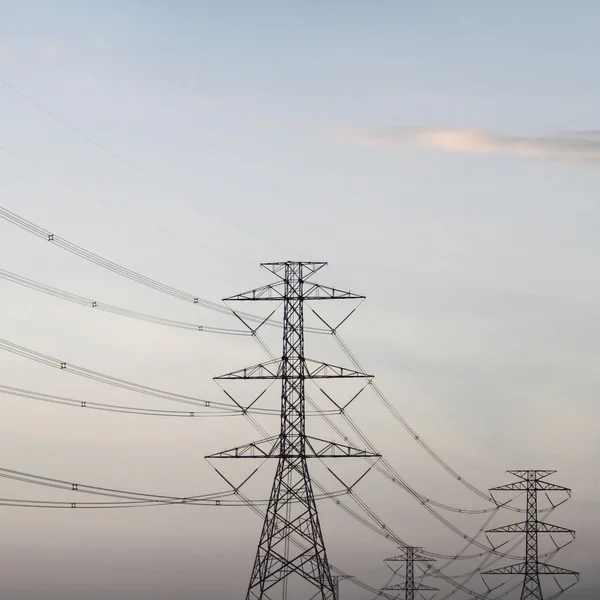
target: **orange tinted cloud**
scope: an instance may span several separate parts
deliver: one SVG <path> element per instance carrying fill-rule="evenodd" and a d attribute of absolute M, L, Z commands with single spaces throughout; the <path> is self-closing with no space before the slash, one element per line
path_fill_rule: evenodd
<path fill-rule="evenodd" d="M 498 134 L 472 129 L 402 128 L 391 127 L 360 130 L 350 130 L 338 137 L 343 143 L 368 147 L 390 147 L 402 145 L 409 145 L 455 152 L 477 154 L 502 154 L 529 157 L 545 157 L 587 163 L 600 163 L 600 131 L 569 132 L 546 136 L 515 136 Z"/>

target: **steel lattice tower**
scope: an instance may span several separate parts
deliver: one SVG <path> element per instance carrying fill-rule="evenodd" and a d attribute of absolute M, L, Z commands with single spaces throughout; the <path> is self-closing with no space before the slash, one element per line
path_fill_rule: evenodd
<path fill-rule="evenodd" d="M 423 548 L 407 546 L 401 549 L 401 554 L 384 560 L 384 562 L 405 562 L 405 579 L 403 584 L 396 584 L 384 587 L 381 591 L 405 591 L 405 600 L 415 600 L 415 592 L 428 591 L 436 592 L 438 589 L 426 585 L 415 582 L 414 569 L 415 562 L 431 562 L 430 558 L 426 557 L 418 552 Z"/>
<path fill-rule="evenodd" d="M 566 492 L 569 498 L 572 490 L 543 480 L 557 471 L 549 470 L 515 470 L 507 472 L 519 478 L 520 481 L 490 489 L 490 492 L 507 491 L 524 491 L 526 495 L 526 521 L 489 530 L 487 533 L 525 533 L 525 562 L 487 571 L 481 575 L 524 575 L 524 581 L 520 600 L 534 599 L 543 600 L 542 591 L 540 581 L 540 575 L 553 575 L 559 586 L 556 576 L 561 575 L 573 575 L 578 581 L 579 573 L 544 563 L 539 561 L 538 538 L 538 533 L 553 534 L 568 534 L 572 536 L 571 541 L 575 538 L 575 531 L 547 523 L 538 519 L 538 492 Z"/>
<path fill-rule="evenodd" d="M 261 265 L 279 278 L 278 282 L 225 299 L 225 301 L 283 301 L 283 358 L 266 362 L 221 376 L 215 379 L 281 379 L 281 413 L 280 432 L 278 436 L 217 453 L 206 458 L 278 458 L 278 464 L 246 596 L 246 600 L 271 600 L 277 596 L 286 598 L 288 578 L 293 575 L 298 576 L 311 584 L 305 599 L 336 600 L 336 583 L 331 574 L 307 463 L 307 458 L 358 457 L 373 457 L 378 455 L 333 442 L 307 436 L 305 428 L 305 380 L 321 378 L 371 378 L 372 376 L 349 369 L 307 359 L 304 353 L 304 301 L 343 299 L 362 299 L 362 296 L 306 281 L 327 264 L 323 262 L 278 262 Z M 302 600 L 296 595 L 293 600 Z"/>

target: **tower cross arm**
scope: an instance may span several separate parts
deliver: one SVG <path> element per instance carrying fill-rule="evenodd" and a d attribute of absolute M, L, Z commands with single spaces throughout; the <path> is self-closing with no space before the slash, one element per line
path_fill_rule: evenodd
<path fill-rule="evenodd" d="M 516 476 L 526 481 L 533 476 L 533 480 L 538 481 L 556 473 L 556 470 L 509 470 L 508 473 Z"/>
<path fill-rule="evenodd" d="M 551 565 L 544 563 L 538 563 L 539 573 L 543 575 L 571 575 L 579 577 L 579 572 Z"/>
<path fill-rule="evenodd" d="M 323 268 L 327 265 L 327 262 L 321 261 L 302 261 L 298 262 L 288 261 L 261 263 L 261 266 L 275 275 L 284 281 L 286 276 L 286 268 L 293 266 L 297 268 L 302 272 L 304 280 L 306 280 Z"/>
<path fill-rule="evenodd" d="M 415 562 L 432 562 L 432 559 L 417 552 L 413 552 L 409 557 L 408 553 L 406 549 L 402 549 L 402 553 L 396 556 L 384 559 L 384 562 L 402 562 L 408 560 Z"/>
<path fill-rule="evenodd" d="M 483 572 L 482 575 L 522 575 L 526 573 L 526 563 L 522 563 L 514 564 Z M 572 575 L 578 577 L 579 573 L 578 572 L 544 563 L 537 563 L 537 572 L 541 575 Z"/>
<path fill-rule="evenodd" d="M 349 299 L 361 300 L 366 298 L 366 296 L 335 288 L 315 283 L 309 283 L 303 293 L 303 299 L 311 301 L 314 300 Z"/>
<path fill-rule="evenodd" d="M 234 458 L 260 458 L 264 459 L 279 456 L 280 446 L 280 436 L 275 436 L 265 439 L 222 451 L 204 457 L 207 459 Z"/>
<path fill-rule="evenodd" d="M 572 492 L 569 488 L 548 482 L 539 480 L 529 483 L 523 479 L 519 481 L 495 487 L 490 489 L 490 492 L 501 491 L 523 491 L 530 490 L 552 492 L 565 492 L 569 494 Z"/>
<path fill-rule="evenodd" d="M 377 453 L 347 445 L 334 442 L 311 436 L 306 436 L 307 447 L 309 451 L 306 456 L 308 458 L 335 458 L 339 457 L 346 458 L 352 457 L 369 458 L 378 458 L 382 456 Z"/>
<path fill-rule="evenodd" d="M 305 359 L 303 364 L 296 367 L 298 376 L 302 375 L 303 379 L 355 378 L 373 379 L 372 375 L 344 367 L 310 359 Z M 273 360 L 243 368 L 214 378 L 215 380 L 236 379 L 282 379 L 285 371 L 285 362 L 282 358 Z"/>
<path fill-rule="evenodd" d="M 535 530 L 539 533 L 564 533 L 575 534 L 574 530 L 569 529 L 541 521 L 537 521 L 535 524 Z M 527 526 L 527 522 L 519 522 L 487 530 L 487 533 L 522 533 L 526 531 Z"/>
<path fill-rule="evenodd" d="M 487 533 L 520 533 L 526 531 L 526 524 L 527 523 L 523 522 L 516 523 L 507 525 L 487 530 Z"/>
<path fill-rule="evenodd" d="M 282 281 L 273 283 L 222 299 L 224 302 L 233 301 L 256 301 L 260 300 L 265 301 L 282 301 L 286 298 L 285 283 Z M 346 299 L 361 300 L 366 296 L 315 283 L 310 283 L 298 298 L 305 301 L 324 300 L 341 300 Z"/>
<path fill-rule="evenodd" d="M 543 481 L 538 481 L 536 484 L 536 491 L 557 492 L 565 492 L 570 495 L 571 489 L 566 487 L 551 483 Z"/>
<path fill-rule="evenodd" d="M 381 589 L 385 591 L 401 590 L 428 591 L 438 591 L 438 588 L 436 588 L 423 584 L 414 583 L 412 586 L 406 583 L 402 583 L 400 584 L 396 584 L 385 587 Z"/>
<path fill-rule="evenodd" d="M 499 491 L 523 491 L 527 490 L 527 481 L 518 481 L 512 483 L 499 486 L 490 489 L 490 492 Z"/>
<path fill-rule="evenodd" d="M 520 575 L 525 574 L 526 564 L 523 562 L 486 571 L 481 574 L 483 575 Z"/>
<path fill-rule="evenodd" d="M 379 458 L 380 454 L 366 450 L 310 436 L 305 436 L 306 448 L 302 454 L 293 454 L 302 458 Z M 265 439 L 222 451 L 205 457 L 209 459 L 232 458 L 260 458 L 258 459 L 288 457 L 287 453 L 282 452 L 282 436 L 273 436 Z"/>
<path fill-rule="evenodd" d="M 213 379 L 217 380 L 240 379 L 280 379 L 282 376 L 282 359 L 275 359 L 273 360 L 243 368 L 229 373 L 218 376 Z"/>
<path fill-rule="evenodd" d="M 283 281 L 270 284 L 231 296 L 223 299 L 223 302 L 234 301 L 256 301 L 261 300 L 276 301 L 283 302 L 285 295 L 285 285 Z"/>
<path fill-rule="evenodd" d="M 574 536 L 575 535 L 575 531 L 571 529 L 566 528 L 541 521 L 537 521 L 537 531 L 541 533 L 566 533 L 570 534 Z"/>
<path fill-rule="evenodd" d="M 373 375 L 347 368 L 323 362 L 310 359 L 305 359 L 306 371 L 305 377 L 308 379 L 329 378 L 359 378 L 372 379 Z"/>

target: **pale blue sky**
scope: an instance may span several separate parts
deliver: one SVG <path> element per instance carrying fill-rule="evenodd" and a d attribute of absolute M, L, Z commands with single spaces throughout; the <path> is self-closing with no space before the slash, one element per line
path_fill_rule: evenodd
<path fill-rule="evenodd" d="M 592 1 L 472 2 L 117 2 L 0 0 L 0 78 L 142 172 L 128 167 L 44 112 L 10 87 L 0 83 L 0 174 L 2 206 L 84 247 L 169 284 L 213 300 L 268 282 L 257 263 L 298 257 L 331 262 L 320 281 L 366 293 L 368 300 L 345 326 L 349 344 L 408 420 L 455 468 L 484 488 L 506 482 L 505 468 L 558 468 L 557 482 L 574 487 L 574 499 L 553 516 L 554 522 L 579 530 L 578 542 L 552 561 L 582 571 L 583 583 L 571 598 L 597 597 L 598 521 L 595 514 L 600 448 L 597 435 L 600 286 L 595 275 L 600 257 L 600 83 L 598 73 L 600 4 Z M 166 596 L 186 600 L 204 592 L 216 600 L 243 596 L 260 527 L 249 512 L 184 512 L 167 508 L 144 512 L 79 514 L 9 510 L 0 522 L 0 556 L 8 568 L 3 580 L 13 599 L 78 598 L 84 590 L 91 600 Z M 130 487 L 168 495 L 219 490 L 221 483 L 200 457 L 257 436 L 247 424 L 151 421 L 123 415 L 100 415 L 6 398 L 0 406 L 0 466 L 110 487 Z M 221 399 L 211 377 L 262 359 L 249 339 L 203 337 L 101 314 L 0 281 L 3 304 L 0 338 L 103 372 L 180 392 Z M 159 315 L 211 325 L 234 326 L 227 320 L 117 278 L 1 221 L 2 268 L 86 296 Z M 419 489 L 447 503 L 480 506 L 395 427 L 374 397 L 365 397 L 352 413 L 394 465 Z M 396 549 L 323 503 L 323 526 L 332 562 L 378 587 L 388 576 L 381 561 Z M 374 473 L 364 497 L 406 538 L 433 551 L 455 552 L 462 542 Z M 107 402 L 143 401 L 3 354 L 4 384 Z M 1 484 L 1 496 L 39 497 L 46 492 Z M 344 362 L 344 356 L 321 340 L 311 347 L 319 357 Z M 481 516 L 456 521 L 470 533 L 481 527 Z M 347 600 L 367 598 L 360 590 L 345 583 Z M 268 472 L 257 486 L 257 498 L 269 492 Z"/>

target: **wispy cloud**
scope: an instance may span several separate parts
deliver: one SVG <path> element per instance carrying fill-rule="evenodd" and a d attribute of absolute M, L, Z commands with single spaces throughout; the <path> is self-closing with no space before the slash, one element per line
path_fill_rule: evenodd
<path fill-rule="evenodd" d="M 336 139 L 344 144 L 368 147 L 414 146 L 437 149 L 444 151 L 477 154 L 501 154 L 528 157 L 542 157 L 558 159 L 581 163 L 600 165 L 600 130 L 566 132 L 545 136 L 521 136 L 497 134 L 475 129 L 382 127 L 370 129 L 348 129 L 335 135 Z"/>

